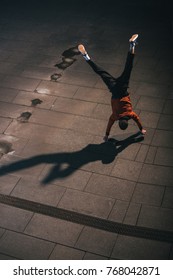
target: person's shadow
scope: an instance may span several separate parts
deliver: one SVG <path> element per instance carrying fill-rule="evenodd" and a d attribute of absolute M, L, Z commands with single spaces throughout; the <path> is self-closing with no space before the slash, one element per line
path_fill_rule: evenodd
<path fill-rule="evenodd" d="M 36 156 L 26 159 L 15 162 L 1 167 L 0 170 L 0 176 L 20 170 L 35 166 L 39 164 L 45 163 L 50 164 L 54 164 L 53 168 L 51 169 L 49 173 L 42 181 L 43 185 L 49 183 L 55 179 L 67 177 L 68 176 L 86 164 L 92 162 L 100 161 L 104 164 L 108 164 L 114 161 L 114 160 L 117 155 L 131 144 L 142 141 L 144 138 L 142 134 L 139 132 L 123 140 L 119 141 L 113 138 L 108 140 L 110 141 L 99 144 L 90 144 L 85 147 L 81 150 L 73 152 L 56 153 L 46 154 Z"/>

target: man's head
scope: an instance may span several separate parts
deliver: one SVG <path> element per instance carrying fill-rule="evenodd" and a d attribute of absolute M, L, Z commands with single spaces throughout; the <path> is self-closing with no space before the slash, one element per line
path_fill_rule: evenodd
<path fill-rule="evenodd" d="M 120 119 L 119 120 L 119 125 L 120 129 L 124 130 L 127 129 L 128 125 L 128 119 L 126 118 L 122 118 Z"/>

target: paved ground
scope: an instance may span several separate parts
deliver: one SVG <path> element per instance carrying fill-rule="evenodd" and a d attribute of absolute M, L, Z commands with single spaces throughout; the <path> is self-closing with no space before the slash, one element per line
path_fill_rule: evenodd
<path fill-rule="evenodd" d="M 119 223 L 114 225 L 127 225 L 138 232 L 140 228 L 164 231 L 166 235 L 173 231 L 173 119 L 172 111 L 173 103 L 172 29 L 169 6 L 162 7 L 158 1 L 145 1 L 145 5 L 138 1 L 122 1 L 113 5 L 111 1 L 96 1 L 86 0 L 85 5 L 79 1 L 70 1 L 63 5 L 64 1 L 54 1 L 48 4 L 39 1 L 32 6 L 32 2 L 15 5 L 2 5 L 0 13 L 0 148 L 1 153 L 0 164 L 0 192 L 1 196 L 0 211 L 0 259 L 173 259 L 173 247 L 171 241 L 152 238 L 123 234 L 100 229 L 91 225 L 85 225 L 82 219 L 79 223 L 74 222 L 74 213 L 89 215 L 94 221 L 103 219 Z M 130 86 L 131 97 L 134 105 L 134 110 L 139 114 L 147 132 L 144 140 L 136 143 L 124 141 L 122 146 L 116 146 L 114 142 L 103 144 L 102 139 L 110 112 L 110 94 L 101 80 L 89 67 L 77 51 L 76 47 L 80 42 L 85 45 L 91 57 L 115 76 L 121 73 L 128 48 L 128 38 L 134 33 L 140 34 Z M 72 220 L 62 219 L 36 212 L 31 208 L 27 210 L 23 207 L 17 207 L 6 202 L 9 196 L 16 198 L 19 204 L 24 198 L 28 204 L 32 200 L 37 207 L 52 206 L 59 212 L 59 208 L 72 211 Z M 111 137 L 117 140 L 124 140 L 139 130 L 131 121 L 127 132 L 122 133 L 116 124 L 112 130 Z"/>

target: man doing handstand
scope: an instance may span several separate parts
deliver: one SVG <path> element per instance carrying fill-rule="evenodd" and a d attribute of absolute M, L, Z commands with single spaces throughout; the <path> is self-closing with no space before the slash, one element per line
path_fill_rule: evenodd
<path fill-rule="evenodd" d="M 133 119 L 137 124 L 142 134 L 146 134 L 146 130 L 142 126 L 141 122 L 138 115 L 133 111 L 131 102 L 129 92 L 127 91 L 130 77 L 133 66 L 133 62 L 135 54 L 136 41 L 138 37 L 138 34 L 134 34 L 129 40 L 130 44 L 130 48 L 128 52 L 126 60 L 125 67 L 121 75 L 117 78 L 114 77 L 93 62 L 90 58 L 83 45 L 79 45 L 78 48 L 79 51 L 87 62 L 92 68 L 102 79 L 112 94 L 111 100 L 112 112 L 107 125 L 106 132 L 104 137 L 104 141 L 107 141 L 110 133 L 111 128 L 115 121 L 119 120 L 119 125 L 120 129 L 125 130 L 128 126 L 128 120 Z"/>

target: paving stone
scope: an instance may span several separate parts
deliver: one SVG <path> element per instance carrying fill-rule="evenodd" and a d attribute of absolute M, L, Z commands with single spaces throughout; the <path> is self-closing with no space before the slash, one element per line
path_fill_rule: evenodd
<path fill-rule="evenodd" d="M 0 91 L 0 101 L 5 102 L 12 102 L 13 100 L 17 95 L 19 91 L 15 89 L 3 88 L 1 86 Z"/>
<path fill-rule="evenodd" d="M 5 230 L 1 228 L 0 229 L 0 239 L 5 232 Z"/>
<path fill-rule="evenodd" d="M 11 119 L 7 118 L 0 117 L 0 133 L 4 133 L 7 128 L 11 122 Z"/>
<path fill-rule="evenodd" d="M 141 204 L 132 202 L 129 205 L 129 206 L 126 213 L 125 217 L 123 221 L 124 224 L 136 225 L 138 220 L 139 215 L 141 207 Z"/>
<path fill-rule="evenodd" d="M 11 256 L 17 258 L 27 260 L 41 260 L 48 259 L 48 258 L 52 251 L 55 245 L 54 243 L 38 239 L 39 238 L 34 238 L 26 235 L 14 232 L 8 231 L 7 230 L 3 237 L 0 241 L 0 252 Z"/>
<path fill-rule="evenodd" d="M 46 216 L 38 214 L 35 214 L 28 225 L 27 226 L 25 230 L 25 233 L 30 235 L 36 237 L 50 241 L 62 244 L 62 245 L 73 246 L 76 242 L 83 227 L 82 225 L 76 224 L 66 221 Z"/>
<path fill-rule="evenodd" d="M 2 85 L 3 87 L 7 87 L 20 90 L 33 91 L 34 91 L 40 82 L 40 80 L 36 79 L 27 78 L 18 76 L 5 76 L 7 77 L 3 80 Z"/>
<path fill-rule="evenodd" d="M 145 183 L 147 184 L 151 184 L 172 186 L 173 174 L 173 168 L 171 167 L 159 166 L 147 164 L 144 164 L 142 168 L 141 173 L 139 178 L 139 182 Z"/>
<path fill-rule="evenodd" d="M 143 111 L 142 111 L 139 116 L 142 122 L 142 125 L 147 128 L 149 127 L 150 128 L 156 128 L 159 120 L 160 114 L 151 112 Z"/>
<path fill-rule="evenodd" d="M 121 223 L 123 220 L 125 216 L 129 203 L 125 201 L 117 200 L 115 203 L 115 204 L 109 216 L 109 220 L 110 220 Z"/>
<path fill-rule="evenodd" d="M 130 160 L 135 160 L 135 159 L 138 154 L 140 149 L 141 149 L 141 145 L 138 143 L 131 143 L 133 144 L 129 145 L 119 153 L 118 154 L 118 158 L 120 158 Z M 118 150 L 118 146 L 117 144 L 117 148 Z"/>
<path fill-rule="evenodd" d="M 114 203 L 114 199 L 109 198 L 87 193 L 82 192 L 74 190 L 67 189 L 67 190 L 60 202 L 59 201 L 58 207 L 63 208 L 81 213 L 87 214 L 88 215 L 95 216 L 103 218 L 107 218 L 112 208 Z"/>
<path fill-rule="evenodd" d="M 111 173 L 111 175 L 116 177 L 133 181 L 136 181 L 138 178 L 140 174 L 140 172 L 142 168 L 142 163 L 130 161 L 130 160 L 121 159 L 117 159 L 117 160 L 113 169 Z"/>
<path fill-rule="evenodd" d="M 77 117 L 73 115 L 59 112 L 53 111 L 49 111 L 43 109 L 39 109 L 37 108 L 33 113 L 30 119 L 30 122 L 54 127 L 65 128 L 71 128 L 75 122 Z M 49 118 L 46 116 L 48 116 L 48 112 L 49 112 Z"/>
<path fill-rule="evenodd" d="M 14 257 L 3 254 L 0 253 L 0 260 L 15 260 L 18 258 L 14 258 Z"/>
<path fill-rule="evenodd" d="M 173 191 L 172 187 L 166 187 L 165 193 L 163 198 L 162 207 L 169 208 L 173 208 Z"/>
<path fill-rule="evenodd" d="M 140 149 L 135 159 L 135 161 L 140 162 L 144 162 L 148 151 L 149 147 L 148 145 L 141 145 Z"/>
<path fill-rule="evenodd" d="M 97 135 L 104 135 L 107 124 L 107 122 L 106 120 L 94 119 L 89 117 L 79 116 L 75 116 L 77 117 L 73 118 L 73 124 L 71 121 L 71 125 L 70 123 L 69 128 L 80 132 L 84 132 L 88 134 Z"/>
<path fill-rule="evenodd" d="M 164 230 L 171 231 L 173 230 L 173 219 L 172 221 L 173 210 L 168 208 L 163 208 L 145 205 L 143 205 L 141 209 L 141 210 L 138 221 L 138 225 L 141 226 L 158 229 Z"/>
<path fill-rule="evenodd" d="M 36 79 L 46 80 L 50 80 L 50 75 L 51 77 L 53 70 L 54 72 L 53 66 L 52 68 L 36 66 L 27 66 L 23 72 L 20 74 L 24 77 Z"/>
<path fill-rule="evenodd" d="M 42 103 L 35 105 L 40 108 L 49 109 L 51 108 L 53 104 L 56 99 L 56 97 L 55 96 L 51 96 L 43 94 L 41 94 L 30 92 L 24 91 L 20 91 L 15 98 L 14 97 L 13 103 L 28 106 L 32 106 L 32 100 L 39 99 L 41 102 Z"/>
<path fill-rule="evenodd" d="M 0 102 L 0 115 L 4 117 L 11 118 L 17 118 L 24 112 L 28 111 L 32 112 L 32 109 L 23 106 L 10 103 L 11 104 L 4 102 Z"/>
<path fill-rule="evenodd" d="M 161 113 L 162 111 L 162 110 L 164 103 L 164 99 L 152 98 L 154 97 L 141 96 L 141 97 L 136 107 L 138 109 L 147 111 L 155 113 Z"/>
<path fill-rule="evenodd" d="M 78 90 L 76 92 L 73 98 L 81 100 L 89 101 L 93 102 L 106 104 L 110 106 L 110 102 L 111 96 L 107 90 L 96 89 L 94 88 L 86 87 L 82 87 L 80 86 Z"/>
<path fill-rule="evenodd" d="M 78 115 L 91 116 L 96 106 L 96 104 L 90 102 L 77 100 L 65 98 L 58 97 L 55 102 L 52 109 L 53 110 L 60 112 L 68 113 Z"/>
<path fill-rule="evenodd" d="M 76 244 L 75 243 L 75 248 L 76 248 L 96 254 L 101 255 L 107 257 L 109 257 L 111 253 L 113 245 L 114 245 L 117 235 L 117 234 L 112 233 L 95 229 L 89 227 L 85 227 L 80 236 Z"/>
<path fill-rule="evenodd" d="M 68 173 L 67 176 L 60 176 L 62 175 L 57 173 L 59 172 L 57 170 L 56 174 L 52 174 L 51 182 L 56 185 L 59 186 L 63 186 L 67 188 L 74 189 L 82 191 L 86 186 L 86 185 L 88 182 L 91 175 L 91 172 L 89 172 L 81 170 L 71 168 Z M 45 178 L 49 177 L 53 167 L 54 168 L 55 168 L 55 164 L 54 166 L 50 165 L 47 165 L 46 167 L 39 178 L 42 182 L 43 180 L 44 182 Z M 64 167 L 65 169 L 65 165 L 63 162 L 61 166 L 63 170 Z M 57 168 L 58 170 L 58 167 Z"/>
<path fill-rule="evenodd" d="M 77 90 L 78 88 L 78 86 L 72 85 L 62 84 L 57 82 L 47 81 L 42 81 L 39 85 L 36 90 L 38 93 L 45 94 L 54 95 L 56 96 L 69 97 L 69 98 L 73 96 Z"/>
<path fill-rule="evenodd" d="M 84 251 L 78 250 L 70 247 L 59 245 L 61 244 L 57 244 L 50 256 L 49 259 L 52 260 L 82 260 L 85 253 Z"/>
<path fill-rule="evenodd" d="M 157 125 L 158 129 L 170 130 L 173 130 L 173 116 L 171 115 L 162 115 L 159 120 L 158 127 Z"/>
<path fill-rule="evenodd" d="M 139 203 L 156 206 L 160 206 L 162 202 L 163 197 L 165 188 L 162 186 L 153 185 L 145 184 L 138 183 L 136 186 L 132 199 L 133 202 Z"/>
<path fill-rule="evenodd" d="M 0 171 L 2 175 L 9 173 L 10 173 L 16 176 L 24 176 L 26 175 L 39 176 L 45 165 L 44 161 L 43 163 L 38 160 L 35 160 L 35 158 L 27 159 L 23 158 L 13 155 L 9 155 L 7 154 L 1 159 L 0 164 L 1 169 Z"/>
<path fill-rule="evenodd" d="M 130 181 L 112 177 L 93 173 L 85 189 L 85 191 L 96 194 L 117 199 L 128 201 L 130 200 L 135 186 L 135 183 Z"/>
<path fill-rule="evenodd" d="M 165 92 L 168 92 L 168 87 L 164 85 L 160 85 L 159 83 L 159 85 L 151 83 L 145 83 L 141 82 L 139 86 L 137 92 L 140 95 L 144 96 L 148 96 L 152 97 L 161 98 L 161 97 L 165 98 L 166 95 Z M 153 63 L 153 60 L 152 61 Z"/>
<path fill-rule="evenodd" d="M 173 147 L 173 143 L 172 141 L 173 137 L 173 133 L 172 131 L 160 130 L 156 130 L 152 141 L 152 145 L 157 146 L 165 147 L 169 147 L 171 148 Z"/>
<path fill-rule="evenodd" d="M 8 229 L 15 230 L 19 232 L 21 232 L 23 231 L 30 220 L 33 214 L 33 213 L 28 211 L 16 208 L 2 204 L 0 204 L 0 213 L 1 211 L 0 219 L 0 223 L 1 227 Z"/>
<path fill-rule="evenodd" d="M 52 185 L 50 184 L 45 186 L 40 184 L 39 183 L 37 179 L 29 177 L 22 178 L 17 184 L 13 190 L 11 194 L 13 196 L 37 202 L 54 206 L 56 206 L 63 195 L 65 191 L 65 188 L 58 186 Z"/>
<path fill-rule="evenodd" d="M 164 106 L 163 113 L 165 114 L 169 114 L 169 115 L 173 114 L 172 108 L 173 106 L 173 100 L 169 99 L 170 100 L 167 100 Z"/>
<path fill-rule="evenodd" d="M 145 239 L 133 237 L 123 236 L 118 236 L 116 244 L 112 253 L 111 257 L 124 260 L 147 260 L 145 259 L 154 260 L 167 260 L 169 256 L 170 248 L 170 244 L 168 243 L 153 241 Z"/>
<path fill-rule="evenodd" d="M 10 143 L 11 143 L 12 147 L 12 151 L 13 149 L 12 153 L 16 155 L 22 152 L 27 142 L 27 140 L 25 139 L 15 137 L 10 135 L 3 134 L 1 135 L 0 133 L 0 141 L 4 141 Z"/>
<path fill-rule="evenodd" d="M 156 155 L 154 162 L 155 164 L 169 166 L 173 166 L 173 149 L 158 147 Z"/>
<path fill-rule="evenodd" d="M 1 194 L 5 194 L 9 195 L 19 180 L 19 177 L 10 175 L 4 175 L 6 176 L 1 176 L 0 183 L 0 192 Z"/>
<path fill-rule="evenodd" d="M 61 78 L 60 82 L 65 83 L 70 85 L 83 86 L 89 86 L 87 85 L 94 86 L 96 83 L 97 77 L 91 73 L 87 73 L 74 71 L 69 70 L 64 73 L 63 74 L 62 78 Z"/>
<path fill-rule="evenodd" d="M 150 146 L 148 150 L 148 151 L 145 161 L 146 163 L 150 164 L 154 163 L 155 156 L 157 151 L 157 147 L 151 146 Z"/>
<path fill-rule="evenodd" d="M 103 256 L 98 255 L 86 252 L 85 256 L 84 256 L 83 260 L 106 260 L 109 259 Z"/>

